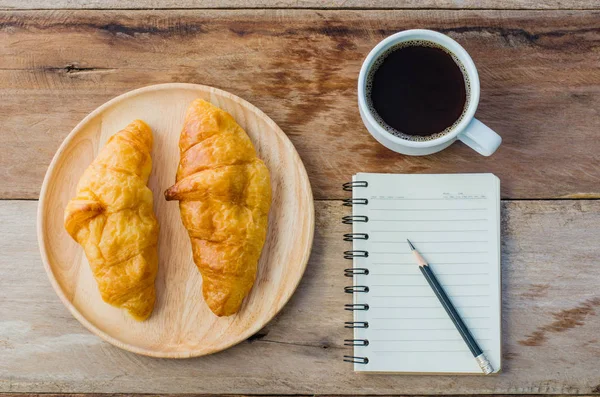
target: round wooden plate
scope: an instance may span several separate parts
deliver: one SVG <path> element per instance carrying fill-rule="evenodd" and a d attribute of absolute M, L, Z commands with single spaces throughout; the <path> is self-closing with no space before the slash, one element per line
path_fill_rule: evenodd
<path fill-rule="evenodd" d="M 41 191 L 38 212 L 38 237 L 42 258 L 53 287 L 72 314 L 88 329 L 105 340 L 121 348 L 137 353 L 156 357 L 179 358 L 200 356 L 220 351 L 244 340 L 259 330 L 277 314 L 290 298 L 303 275 L 309 256 L 314 232 L 314 209 L 309 181 L 304 167 L 294 147 L 279 127 L 259 109 L 238 97 L 219 89 L 195 84 L 163 84 L 138 89 L 115 98 L 96 109 L 75 127 L 58 150 L 46 174 Z M 195 98 L 203 98 L 229 112 L 247 132 L 270 171 L 273 193 L 267 238 L 259 264 L 256 283 L 237 315 L 218 319 L 207 307 L 201 293 L 202 278 L 193 261 L 189 239 L 180 219 L 178 202 L 166 202 L 162 192 L 174 182 L 179 159 L 178 141 L 187 107 Z M 74 194 L 79 178 L 109 137 L 139 117 L 151 126 L 154 135 L 153 168 L 149 183 L 154 195 L 154 208 L 160 225 L 159 246 L 159 270 L 156 282 L 157 297 L 153 315 L 145 322 L 136 322 L 123 311 L 107 304 L 102 301 L 82 248 L 68 235 L 63 226 L 64 207 Z"/>

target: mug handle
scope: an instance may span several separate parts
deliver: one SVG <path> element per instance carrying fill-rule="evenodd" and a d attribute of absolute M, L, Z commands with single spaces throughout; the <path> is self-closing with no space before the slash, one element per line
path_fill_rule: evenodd
<path fill-rule="evenodd" d="M 502 142 L 502 138 L 495 132 L 477 119 L 473 119 L 461 133 L 459 134 L 457 138 L 477 152 L 485 156 L 489 156 L 494 153 Z"/>

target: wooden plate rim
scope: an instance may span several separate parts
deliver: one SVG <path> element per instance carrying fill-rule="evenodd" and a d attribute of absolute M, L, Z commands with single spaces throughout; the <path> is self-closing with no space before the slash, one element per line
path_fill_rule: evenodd
<path fill-rule="evenodd" d="M 157 358 L 187 358 L 198 357 L 215 353 L 229 348 L 243 341 L 260 330 L 276 316 L 291 298 L 298 286 L 306 269 L 310 255 L 311 249 L 305 250 L 302 260 L 301 275 L 293 287 L 289 289 L 288 296 L 283 299 L 271 316 L 260 322 L 255 323 L 244 332 L 240 334 L 239 340 L 234 340 L 230 343 L 214 349 L 199 351 L 172 352 L 158 351 L 140 347 L 120 341 L 99 329 L 77 310 L 64 293 L 58 282 L 50 265 L 43 232 L 46 225 L 44 214 L 46 207 L 46 197 L 49 181 L 55 170 L 56 164 L 72 140 L 77 136 L 81 129 L 95 117 L 114 105 L 131 97 L 150 91 L 166 89 L 178 89 L 203 90 L 234 99 L 261 116 L 272 126 L 274 131 L 286 146 L 291 146 L 292 155 L 296 157 L 301 177 L 306 183 L 309 204 L 307 218 L 310 228 L 307 244 L 312 247 L 314 236 L 314 202 L 309 179 L 305 167 L 292 143 L 287 136 L 273 120 L 258 108 L 242 98 L 223 90 L 205 85 L 189 83 L 165 83 L 142 87 L 125 93 L 111 99 L 98 107 L 79 122 L 63 141 L 54 156 L 46 172 L 39 195 L 36 227 L 39 247 L 43 265 L 52 286 L 57 295 L 73 316 L 88 330 L 102 339 L 120 348 L 134 353 Z"/>

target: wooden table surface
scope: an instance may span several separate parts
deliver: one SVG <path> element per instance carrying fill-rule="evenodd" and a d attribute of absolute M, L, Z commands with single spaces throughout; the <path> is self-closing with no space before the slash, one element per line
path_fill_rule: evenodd
<path fill-rule="evenodd" d="M 600 394 L 600 228 L 600 3 L 596 0 L 480 0 L 335 1 L 307 0 L 0 0 L 0 222 L 0 393 L 148 393 L 299 394 Z M 248 341 L 221 353 L 197 359 L 179 360 L 152 359 L 116 349 L 85 330 L 64 308 L 50 286 L 40 260 L 35 231 L 37 200 L 45 170 L 64 137 L 86 114 L 109 99 L 134 88 L 164 82 L 194 82 L 222 88 L 248 100 L 266 112 L 289 135 L 306 166 L 314 192 L 317 223 L 313 253 L 299 290 L 277 318 Z M 342 234 L 350 230 L 339 219 L 347 213 L 341 184 L 357 171 L 409 173 L 462 172 L 493 172 L 502 179 L 503 373 L 494 377 L 358 375 L 341 358 L 350 351 L 341 344 L 351 333 L 342 326 L 352 315 L 342 309 L 349 297 L 342 292 L 345 284 Z M 356 79 L 363 58 L 377 42 L 396 31 L 411 28 L 429 28 L 444 32 L 460 42 L 470 53 L 479 69 L 482 91 L 478 117 L 504 137 L 498 153 L 487 159 L 458 143 L 440 154 L 424 157 L 405 157 L 386 150 L 372 139 L 362 124 L 356 107 Z"/>

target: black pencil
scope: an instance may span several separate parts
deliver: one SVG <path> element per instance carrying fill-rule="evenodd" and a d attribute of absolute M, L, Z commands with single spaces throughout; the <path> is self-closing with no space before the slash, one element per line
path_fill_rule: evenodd
<path fill-rule="evenodd" d="M 417 260 L 420 270 L 431 287 L 445 310 L 454 324 L 482 370 L 486 375 L 492 373 L 493 369 L 490 363 L 456 310 L 451 301 L 445 292 L 427 263 L 409 240 L 407 239 L 410 248 Z"/>

